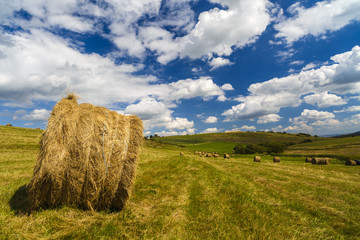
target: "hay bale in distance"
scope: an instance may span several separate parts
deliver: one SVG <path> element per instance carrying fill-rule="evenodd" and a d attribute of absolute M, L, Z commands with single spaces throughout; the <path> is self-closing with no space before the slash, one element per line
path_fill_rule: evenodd
<path fill-rule="evenodd" d="M 259 156 L 254 156 L 254 162 L 260 162 L 261 161 L 261 157 Z"/>
<path fill-rule="evenodd" d="M 179 155 L 184 156 L 184 153 L 182 152 L 179 153 L 181 154 Z"/>
<path fill-rule="evenodd" d="M 135 176 L 135 170 L 139 151 L 143 138 L 143 127 L 142 122 L 137 116 L 124 116 L 103 107 L 98 107 L 85 103 L 79 105 L 76 100 L 76 96 L 70 94 L 67 98 L 60 100 L 54 107 L 49 119 L 47 127 L 40 143 L 40 150 L 28 191 L 29 203 L 31 211 L 43 207 L 55 207 L 63 205 L 76 205 L 84 209 L 97 210 L 107 209 L 114 210 L 121 210 L 129 197 Z"/>
<path fill-rule="evenodd" d="M 216 152 L 213 156 L 214 158 L 218 158 L 219 156 Z"/>
<path fill-rule="evenodd" d="M 276 157 L 276 155 L 273 159 L 274 164 L 276 162 L 280 162 L 280 157 Z"/>
<path fill-rule="evenodd" d="M 328 158 L 312 158 L 312 164 L 321 165 L 329 165 L 330 163 L 330 159 Z"/>
<path fill-rule="evenodd" d="M 308 157 L 305 159 L 306 164 L 307 163 L 312 163 L 312 158 Z"/>
<path fill-rule="evenodd" d="M 357 164 L 357 162 L 353 160 L 347 160 L 345 163 L 345 165 L 350 166 L 356 166 Z"/>
<path fill-rule="evenodd" d="M 224 155 L 224 159 L 229 159 L 230 157 L 230 155 L 226 153 Z"/>
<path fill-rule="evenodd" d="M 8 127 L 11 127 L 13 125 L 9 123 L 5 125 Z"/>

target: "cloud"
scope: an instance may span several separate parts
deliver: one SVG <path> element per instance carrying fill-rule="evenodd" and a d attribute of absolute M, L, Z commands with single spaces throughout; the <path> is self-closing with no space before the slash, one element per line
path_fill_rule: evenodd
<path fill-rule="evenodd" d="M 332 126 L 335 127 L 341 125 L 341 122 L 339 120 L 333 119 L 328 119 L 326 120 L 321 120 L 311 123 L 311 125 L 316 126 L 324 126 L 328 127 Z"/>
<path fill-rule="evenodd" d="M 338 30 L 351 23 L 360 19 L 360 2 L 357 0 L 334 0 L 330 1 L 317 2 L 313 7 L 306 9 L 297 2 L 288 8 L 288 10 L 293 17 L 280 22 L 273 27 L 278 31 L 275 37 L 285 39 L 289 44 L 302 38 L 307 35 L 312 35 L 316 37 L 322 36 L 329 32 Z"/>
<path fill-rule="evenodd" d="M 305 62 L 303 61 L 298 60 L 296 61 L 290 62 L 290 65 L 301 65 Z"/>
<path fill-rule="evenodd" d="M 357 106 L 351 106 L 347 108 L 345 108 L 341 110 L 336 111 L 335 109 L 334 113 L 349 112 L 356 112 L 360 111 L 360 107 L 359 105 Z"/>
<path fill-rule="evenodd" d="M 318 106 L 320 108 L 324 108 L 332 106 L 343 105 L 347 103 L 347 101 L 341 98 L 341 97 L 334 94 L 330 94 L 326 91 L 324 92 L 318 93 L 306 96 L 303 98 L 305 102 L 309 104 Z"/>
<path fill-rule="evenodd" d="M 221 89 L 227 91 L 234 90 L 234 89 L 231 84 L 228 83 L 224 84 L 222 87 L 221 85 Z"/>
<path fill-rule="evenodd" d="M 220 96 L 224 95 L 223 90 L 217 85 L 213 81 L 210 77 L 202 77 L 196 80 L 190 79 L 180 80 L 176 82 L 169 83 L 167 87 L 169 90 L 165 93 L 159 94 L 161 99 L 172 100 L 188 99 L 197 97 L 201 97 L 205 100 L 209 100 L 215 96 Z"/>
<path fill-rule="evenodd" d="M 131 103 L 148 96 L 154 96 L 163 101 L 176 101 L 198 97 L 208 100 L 225 94 L 221 87 L 215 84 L 210 77 L 202 77 L 198 79 L 187 79 L 168 83 L 159 83 L 155 77 L 150 75 L 140 75 L 135 73 L 144 67 L 140 64 L 124 64 L 116 65 L 112 59 L 95 54 L 89 54 L 81 53 L 71 47 L 71 43 L 66 40 L 44 31 L 38 30 L 33 30 L 29 33 L 5 33 L 0 36 L 0 50 L 4 55 L 0 60 L 0 100 L 24 105 L 31 105 L 33 100 L 45 100 L 56 101 L 69 89 L 79 94 L 81 101 L 101 105 L 110 106 L 117 102 Z"/>
<path fill-rule="evenodd" d="M 186 135 L 190 135 L 195 134 L 195 129 L 193 128 L 189 128 L 191 129 L 188 129 L 184 131 L 173 131 L 175 130 L 169 131 L 164 131 L 164 130 L 160 132 L 159 132 L 154 133 L 160 136 L 169 136 Z"/>
<path fill-rule="evenodd" d="M 170 61 L 178 57 L 178 50 L 179 46 L 177 42 L 173 40 L 173 34 L 172 34 L 166 30 L 159 27 L 155 27 L 151 26 L 152 27 L 146 27 L 140 28 L 140 32 L 139 34 L 140 38 L 144 44 L 144 46 L 154 52 L 158 56 L 157 61 L 163 64 L 167 64 Z"/>
<path fill-rule="evenodd" d="M 199 58 L 205 55 L 211 54 L 215 54 L 219 56 L 229 56 L 232 52 L 234 48 L 243 47 L 256 41 L 257 37 L 263 33 L 271 20 L 269 9 L 274 6 L 269 1 L 265 0 L 245 0 L 241 1 L 235 0 L 211 0 L 211 2 L 221 4 L 225 9 L 214 8 L 208 11 L 203 12 L 199 15 L 197 23 L 190 33 L 181 39 L 182 49 L 180 53 L 181 57 Z"/>
<path fill-rule="evenodd" d="M 14 116 L 14 119 L 17 119 L 31 121 L 47 121 L 50 115 L 51 111 L 46 109 L 36 109 L 27 114 L 21 115 L 23 116 L 17 116 L 19 115 Z"/>
<path fill-rule="evenodd" d="M 217 117 L 213 116 L 210 116 L 203 122 L 208 123 L 216 123 L 218 121 Z"/>
<path fill-rule="evenodd" d="M 216 133 L 220 131 L 220 129 L 219 131 L 216 127 L 214 128 L 208 128 L 202 132 L 200 133 Z"/>
<path fill-rule="evenodd" d="M 256 41 L 272 20 L 271 13 L 275 6 L 269 0 L 228 0 L 224 1 L 212 0 L 211 2 L 220 5 L 222 9 L 215 8 L 202 12 L 195 22 L 195 14 L 190 0 L 171 0 L 167 1 L 155 0 L 132 1 L 128 0 L 120 1 L 107 0 L 103 1 L 65 1 L 59 2 L 40 0 L 33 2 L 16 0 L 3 4 L 0 14 L 1 24 L 14 29 L 19 28 L 29 31 L 33 29 L 55 32 L 59 30 L 66 30 L 82 34 L 102 32 L 102 36 L 113 42 L 117 47 L 119 56 L 130 56 L 144 60 L 146 55 L 151 53 L 156 56 L 159 63 L 165 64 L 179 57 L 201 58 L 208 55 L 212 69 L 231 64 L 229 60 L 222 57 L 229 56 L 237 48 L 243 47 Z M 20 11 L 29 17 L 24 17 L 20 14 L 16 14 Z M 105 24 L 109 32 L 103 33 Z M 81 43 L 73 43 L 81 48 Z"/>
<path fill-rule="evenodd" d="M 254 126 L 243 125 L 242 127 L 238 128 L 234 128 L 230 130 L 226 130 L 225 132 L 231 132 L 246 131 L 255 131 L 256 129 L 256 127 Z"/>
<path fill-rule="evenodd" d="M 257 123 L 262 124 L 268 123 L 271 122 L 277 122 L 283 117 L 281 117 L 277 114 L 269 114 L 267 115 L 266 115 L 259 117 Z"/>
<path fill-rule="evenodd" d="M 226 117 L 224 121 L 226 122 L 244 119 L 252 119 L 271 114 L 277 114 L 281 108 L 288 107 L 295 107 L 300 106 L 303 100 L 302 96 L 309 94 L 315 95 L 310 97 L 305 97 L 305 101 L 312 102 L 321 106 L 325 106 L 330 104 L 334 104 L 334 102 L 327 103 L 323 102 L 323 98 L 329 98 L 333 100 L 336 98 L 335 94 L 354 94 L 360 92 L 360 82 L 357 80 L 360 79 L 360 47 L 356 46 L 350 51 L 330 57 L 335 63 L 331 65 L 323 66 L 317 69 L 312 69 L 280 78 L 276 78 L 263 82 L 250 85 L 248 89 L 250 95 L 236 98 L 240 103 L 223 112 L 222 115 Z M 330 90 L 333 94 L 323 93 Z M 345 100 L 339 102 L 344 104 Z"/>
<path fill-rule="evenodd" d="M 242 125 L 244 126 L 240 127 L 241 130 L 248 131 L 252 131 L 256 130 L 256 127 L 254 126 Z"/>
<path fill-rule="evenodd" d="M 232 63 L 227 59 L 225 59 L 221 57 L 216 57 L 218 58 L 213 58 L 209 63 L 210 67 L 211 65 L 211 70 L 217 69 L 217 68 L 228 65 L 232 65 L 234 63 Z"/>
<path fill-rule="evenodd" d="M 289 126 L 283 129 L 282 131 L 289 132 L 299 132 L 312 133 L 314 130 L 314 128 L 310 126 L 303 122 L 300 122 L 292 126 Z"/>
<path fill-rule="evenodd" d="M 143 121 L 145 130 L 151 129 L 155 127 L 164 127 L 167 129 L 190 129 L 194 127 L 194 122 L 189 120 L 185 118 L 176 117 L 176 118 L 172 117 L 173 111 L 169 109 L 169 107 L 162 102 L 160 102 L 153 98 L 143 98 L 139 103 L 127 106 L 124 112 L 126 114 L 131 114 L 139 116 Z"/>
<path fill-rule="evenodd" d="M 315 68 L 316 67 L 318 66 L 314 63 L 310 63 L 308 64 L 301 69 L 303 71 Z"/>
<path fill-rule="evenodd" d="M 335 117 L 336 116 L 332 113 L 325 111 L 320 111 L 314 110 L 304 109 L 302 113 L 301 112 L 301 117 L 308 120 L 320 120 L 331 119 Z"/>

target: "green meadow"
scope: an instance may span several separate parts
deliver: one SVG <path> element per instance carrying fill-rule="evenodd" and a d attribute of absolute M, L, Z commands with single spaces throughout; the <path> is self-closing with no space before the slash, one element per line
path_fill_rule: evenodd
<path fill-rule="evenodd" d="M 66 206 L 54 209 L 45 209 L 28 214 L 27 210 L 26 185 L 30 180 L 38 151 L 38 144 L 42 130 L 0 126 L 0 239 L 360 239 L 360 166 L 347 167 L 341 157 L 360 158 L 359 146 L 360 137 L 354 137 L 338 139 L 314 137 L 294 134 L 272 133 L 226 133 L 160 138 L 145 141 L 140 155 L 136 179 L 132 194 L 124 210 L 120 212 L 100 212 L 84 211 L 73 206 Z M 281 163 L 273 163 L 271 156 L 263 155 L 260 163 L 253 162 L 253 155 L 235 155 L 229 159 L 217 158 L 207 158 L 192 154 L 195 150 L 225 152 L 230 152 L 236 144 L 255 144 L 269 141 L 292 142 L 281 158 Z M 323 166 L 306 163 L 304 157 L 310 155 L 330 155 L 334 157 L 329 165 Z M 310 143 L 301 143 L 306 139 L 312 139 Z M 184 152 L 185 156 L 180 156 L 179 152 Z"/>

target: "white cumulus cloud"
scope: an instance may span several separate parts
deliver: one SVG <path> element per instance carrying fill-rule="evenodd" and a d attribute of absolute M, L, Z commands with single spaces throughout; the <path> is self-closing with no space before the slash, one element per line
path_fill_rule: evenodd
<path fill-rule="evenodd" d="M 215 54 L 219 56 L 228 56 L 232 53 L 233 48 L 242 47 L 255 41 L 257 37 L 263 33 L 271 20 L 269 8 L 272 8 L 272 4 L 266 0 L 244 0 L 240 1 L 236 0 L 211 0 L 211 2 L 220 4 L 227 8 L 225 9 L 214 8 L 208 11 L 202 12 L 199 16 L 198 21 L 192 31 L 182 39 L 182 47 L 181 56 L 184 57 L 188 56 L 192 58 L 199 58 L 205 55 L 211 54 Z"/>
<path fill-rule="evenodd" d="M 318 120 L 331 119 L 335 117 L 336 116 L 332 113 L 325 111 L 320 111 L 314 110 L 304 109 L 302 113 L 301 112 L 301 117 L 308 120 Z"/>
<path fill-rule="evenodd" d="M 220 57 L 216 57 L 218 58 L 213 58 L 209 63 L 210 67 L 211 65 L 211 70 L 217 69 L 217 68 L 228 65 L 231 65 L 234 64 L 230 62 L 229 59 L 227 59 Z"/>
<path fill-rule="evenodd" d="M 305 98 L 306 101 L 323 106 L 336 103 L 332 102 L 326 103 L 321 100 L 324 98 L 334 100 L 337 95 L 352 94 L 360 93 L 360 47 L 356 46 L 350 51 L 336 55 L 331 58 L 335 63 L 331 65 L 322 66 L 322 67 L 305 71 L 280 78 L 276 78 L 263 82 L 250 85 L 248 89 L 250 95 L 236 98 L 240 103 L 225 111 L 221 114 L 226 117 L 224 121 L 234 121 L 242 119 L 252 119 L 271 114 L 276 114 L 284 107 L 295 107 L 300 106 L 303 100 L 302 96 L 308 94 L 313 94 Z M 337 102 L 340 103 L 345 103 L 345 100 Z M 323 92 L 332 92 L 332 94 L 325 93 Z M 315 93 L 324 93 L 322 94 L 314 94 Z"/>
<path fill-rule="evenodd" d="M 343 105 L 347 103 L 347 101 L 341 98 L 341 97 L 334 94 L 330 94 L 326 91 L 324 92 L 318 93 L 306 96 L 303 98 L 305 102 L 309 104 L 318 106 L 320 108 L 325 108 L 331 106 Z"/>
<path fill-rule="evenodd" d="M 317 2 L 312 8 L 305 8 L 298 2 L 294 3 L 288 10 L 293 16 L 293 17 L 280 22 L 273 27 L 279 32 L 276 35 L 277 38 L 284 38 L 289 43 L 296 41 L 307 35 L 312 35 L 316 37 L 322 36 L 328 32 L 336 31 L 353 22 L 360 20 L 360 2 L 357 0 L 334 0 L 330 1 L 325 1 Z"/>
<path fill-rule="evenodd" d="M 273 122 L 277 122 L 283 117 L 281 117 L 277 114 L 270 114 L 266 115 L 259 117 L 257 123 L 262 124 Z"/>
<path fill-rule="evenodd" d="M 220 129 L 219 131 L 216 127 L 214 128 L 208 128 L 202 132 L 200 133 L 216 133 L 220 131 Z"/>
<path fill-rule="evenodd" d="M 14 119 L 18 119 L 32 121 L 47 121 L 50 115 L 51 111 L 46 109 L 36 109 L 27 114 L 21 115 L 23 116 L 17 116 L 19 115 L 14 116 Z"/>
<path fill-rule="evenodd" d="M 218 121 L 217 117 L 213 116 L 210 116 L 203 122 L 208 123 L 216 123 Z"/>

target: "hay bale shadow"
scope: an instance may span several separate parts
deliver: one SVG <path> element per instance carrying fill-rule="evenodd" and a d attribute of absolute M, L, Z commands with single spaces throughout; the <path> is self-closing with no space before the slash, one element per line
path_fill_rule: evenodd
<path fill-rule="evenodd" d="M 14 211 L 15 215 L 22 215 L 29 214 L 29 202 L 27 190 L 28 186 L 29 185 L 25 184 L 18 189 L 16 191 L 9 201 L 9 204 L 12 211 Z"/>

